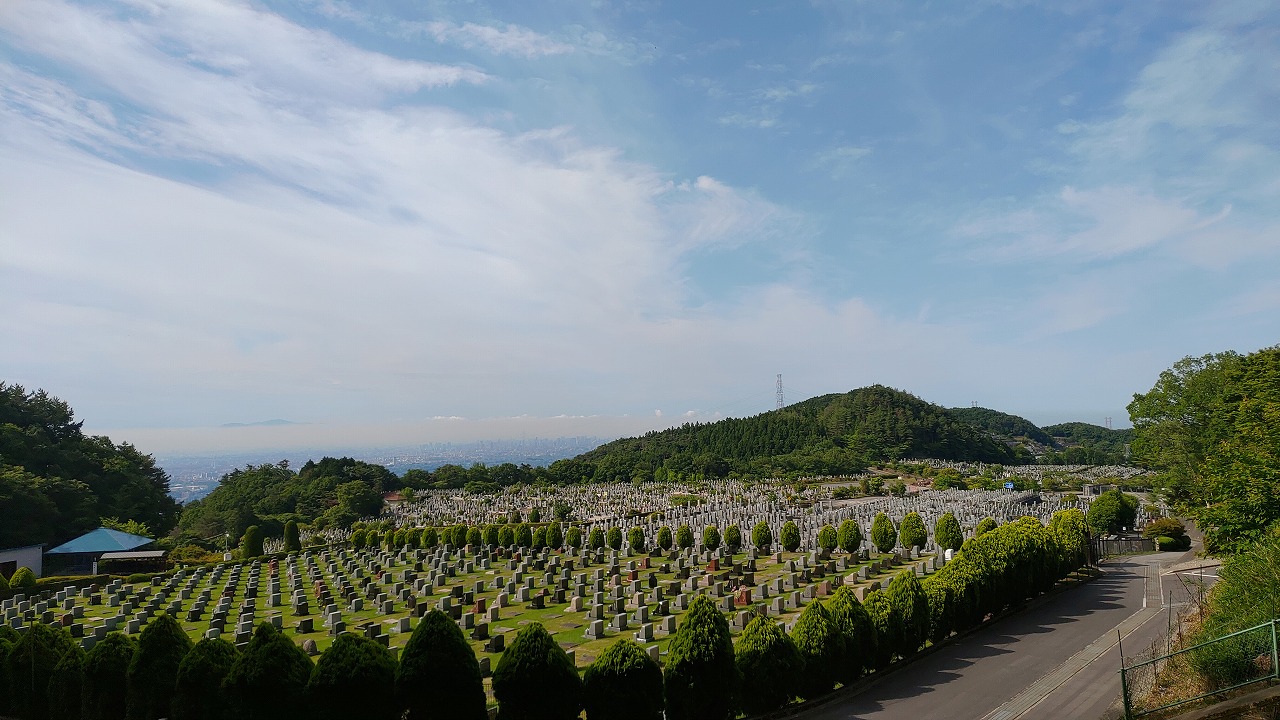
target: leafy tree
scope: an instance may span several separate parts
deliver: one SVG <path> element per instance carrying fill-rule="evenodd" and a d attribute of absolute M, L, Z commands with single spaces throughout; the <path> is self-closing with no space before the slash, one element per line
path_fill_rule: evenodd
<path fill-rule="evenodd" d="M 165 612 L 154 617 L 139 635 L 137 648 L 127 670 L 128 698 L 128 716 L 133 720 L 156 720 L 169 717 L 179 666 L 183 658 L 192 648 L 192 642 L 176 619 Z"/>
<path fill-rule="evenodd" d="M 604 530 L 598 527 L 591 528 L 588 538 L 588 547 L 592 550 L 602 550 L 605 546 L 605 535 Z"/>
<path fill-rule="evenodd" d="M 483 720 L 487 718 L 485 693 L 478 663 L 474 651 L 458 626 L 451 618 L 437 609 L 422 617 L 404 648 L 396 675 L 396 691 L 401 707 L 407 707 L 409 720 Z"/>
<path fill-rule="evenodd" d="M 640 645 L 623 637 L 601 653 L 586 670 L 583 677 L 583 702 L 588 720 L 663 720 L 663 680 L 661 668 L 649 656 Z"/>
<path fill-rule="evenodd" d="M 262 622 L 257 627 L 244 652 L 238 656 L 225 678 L 225 687 L 235 713 L 242 718 L 279 720 L 304 717 L 303 708 L 304 694 L 312 669 L 312 661 L 300 647 L 283 635 L 270 623 Z"/>
<path fill-rule="evenodd" d="M 516 526 L 515 537 L 516 545 L 520 547 L 529 547 L 532 543 L 532 534 L 530 525 L 523 523 Z"/>
<path fill-rule="evenodd" d="M 980 521 L 976 527 L 974 535 L 975 538 L 980 537 L 986 533 L 998 528 L 999 524 L 994 518 L 988 517 Z"/>
<path fill-rule="evenodd" d="M 798 528 L 793 521 L 788 520 L 783 526 L 780 533 L 780 541 L 786 551 L 793 552 L 797 550 L 800 544 L 800 536 Z"/>
<path fill-rule="evenodd" d="M 699 595 L 692 602 L 670 643 L 664 674 L 667 701 L 666 720 L 723 720 L 730 717 L 740 685 L 728 623 L 723 615 L 705 595 Z"/>
<path fill-rule="evenodd" d="M 735 648 L 735 663 L 742 678 L 741 707 L 749 715 L 764 714 L 783 707 L 798 693 L 805 664 L 794 642 L 773 619 L 758 614 L 746 627 L 739 638 Z"/>
<path fill-rule="evenodd" d="M 530 510 L 528 518 L 528 522 L 535 525 L 541 522 L 541 513 L 539 508 L 535 507 Z"/>
<path fill-rule="evenodd" d="M 1182 522 L 1175 518 L 1168 517 L 1166 518 L 1160 518 L 1149 523 L 1142 531 L 1143 536 L 1149 539 L 1162 536 L 1174 538 L 1178 538 L 1186 535 L 1186 529 Z"/>
<path fill-rule="evenodd" d="M 900 528 L 900 540 L 903 546 L 907 548 L 914 547 L 918 550 L 922 550 L 927 542 L 928 536 L 923 520 L 917 512 L 912 511 L 906 514 Z"/>
<path fill-rule="evenodd" d="M 297 521 L 290 520 L 285 523 L 284 532 L 284 548 L 286 552 L 296 552 L 301 551 L 302 547 Z"/>
<path fill-rule="evenodd" d="M 531 623 L 518 633 L 499 661 L 493 673 L 493 692 L 499 704 L 499 717 L 504 720 L 575 720 L 582 709 L 582 682 L 573 663 L 542 625 L 538 623 Z"/>
<path fill-rule="evenodd" d="M 1097 534 L 1117 534 L 1124 528 L 1132 529 L 1136 521 L 1138 502 L 1134 496 L 1123 493 L 1116 488 L 1103 493 L 1092 501 L 1086 516 L 1089 527 Z"/>
<path fill-rule="evenodd" d="M 924 591 L 914 573 L 908 570 L 900 572 L 891 580 L 885 592 L 891 608 L 893 618 L 900 631 L 901 644 L 897 646 L 896 652 L 905 657 L 917 651 L 923 644 L 929 629 L 929 612 L 928 601 Z"/>
<path fill-rule="evenodd" d="M 28 718 L 40 718 L 47 717 L 50 705 L 49 691 L 50 681 L 55 669 L 64 656 L 77 650 L 75 643 L 64 630 L 39 623 L 35 623 L 26 630 L 10 650 L 6 665 L 12 692 L 11 708 L 17 716 Z"/>
<path fill-rule="evenodd" d="M 836 679 L 846 685 L 861 676 L 863 669 L 871 669 L 873 665 L 877 638 L 868 613 L 851 590 L 847 586 L 841 585 L 832 596 L 827 606 L 832 623 L 843 636 L 845 653 L 843 657 L 836 665 Z"/>
<path fill-rule="evenodd" d="M 662 549 L 664 552 L 670 550 L 673 544 L 673 538 L 671 529 L 667 526 L 664 525 L 658 529 L 656 540 L 658 547 Z"/>
<path fill-rule="evenodd" d="M 563 522 L 570 520 L 572 513 L 572 508 L 566 503 L 559 501 L 553 507 L 553 515 L 556 521 Z"/>
<path fill-rule="evenodd" d="M 450 543 L 456 548 L 460 548 L 466 545 L 467 539 L 468 526 L 461 524 L 456 524 L 450 528 Z M 519 526 L 517 526 L 516 533 L 516 545 L 527 546 L 530 540 L 526 539 L 522 544 Z"/>
<path fill-rule="evenodd" d="M 752 544 L 759 552 L 763 553 L 767 552 L 771 549 L 773 542 L 772 533 L 767 523 L 761 521 L 754 526 L 752 532 Z"/>
<path fill-rule="evenodd" d="M 558 550 L 564 546 L 564 536 L 560 524 L 557 522 L 547 526 L 547 544 L 550 548 Z"/>
<path fill-rule="evenodd" d="M 338 485 L 335 490 L 338 504 L 357 517 L 370 517 L 378 515 L 382 511 L 383 501 L 380 488 L 358 479 Z"/>
<path fill-rule="evenodd" d="M 229 710 L 222 684 L 234 663 L 237 653 L 235 646 L 219 638 L 206 638 L 198 642 L 182 660 L 178 669 L 172 706 L 172 719 L 177 720 L 226 720 Z"/>
<path fill-rule="evenodd" d="M 891 519 L 885 513 L 880 512 L 873 519 L 871 530 L 871 538 L 873 543 L 881 553 L 888 553 L 896 546 L 898 539 L 897 529 Z"/>
<path fill-rule="evenodd" d="M 741 549 L 743 541 L 741 530 L 737 524 L 732 524 L 726 530 L 724 536 L 724 544 L 731 555 L 735 554 Z"/>
<path fill-rule="evenodd" d="M 720 546 L 721 540 L 720 534 L 718 528 L 713 525 L 707 525 L 704 529 L 702 536 L 702 544 L 707 550 L 714 551 Z"/>
<path fill-rule="evenodd" d="M 396 664 L 389 651 L 376 641 L 350 633 L 341 633 L 322 655 L 312 670 L 307 690 L 311 716 L 323 719 L 342 720 L 359 717 L 374 720 L 398 720 L 402 712 L 396 702 Z"/>
<path fill-rule="evenodd" d="M 483 540 L 483 536 L 481 528 L 477 526 L 472 526 L 468 528 L 466 540 L 466 545 L 479 546 Z"/>
<path fill-rule="evenodd" d="M 818 547 L 827 552 L 833 551 L 838 545 L 838 535 L 836 529 L 832 526 L 828 524 L 823 526 L 818 533 L 817 542 Z"/>
<path fill-rule="evenodd" d="M 423 529 L 420 543 L 423 548 L 429 549 L 437 547 L 439 543 L 439 538 L 437 530 L 433 527 L 428 527 Z"/>
<path fill-rule="evenodd" d="M 127 701 L 127 681 L 128 669 L 135 651 L 135 642 L 123 633 L 113 632 L 107 634 L 103 640 L 96 643 L 86 655 L 83 668 L 82 693 L 82 720 L 122 720 L 126 717 Z"/>
<path fill-rule="evenodd" d="M 495 524 L 487 524 L 482 531 L 482 539 L 484 544 L 491 546 L 497 546 L 500 544 L 499 531 L 499 526 Z"/>
<path fill-rule="evenodd" d="M 943 549 L 959 550 L 964 540 L 962 529 L 954 514 L 949 511 L 942 514 L 935 525 L 934 536 L 936 545 Z"/>
<path fill-rule="evenodd" d="M 522 516 L 521 512 L 517 509 L 513 509 L 509 514 L 508 520 L 509 524 L 514 525 L 520 524 L 522 521 Z"/>
<path fill-rule="evenodd" d="M 628 533 L 628 546 L 633 553 L 643 553 L 645 550 L 645 537 L 643 529 L 637 526 L 630 529 Z"/>
<path fill-rule="evenodd" d="M 360 550 L 366 547 L 367 541 L 367 531 L 362 528 L 354 530 L 349 537 L 349 541 L 353 549 Z"/>
<path fill-rule="evenodd" d="M 607 543 L 609 547 L 615 551 L 621 550 L 623 540 L 622 530 L 615 526 L 609 528 L 607 535 Z"/>
<path fill-rule="evenodd" d="M 240 542 L 241 557 L 245 559 L 262 556 L 264 553 L 262 532 L 257 525 L 250 525 L 245 531 Z"/>
<path fill-rule="evenodd" d="M 515 535 L 515 528 L 511 525 L 503 525 L 499 530 L 499 544 L 504 547 L 509 547 L 515 544 L 516 540 Z"/>
<path fill-rule="evenodd" d="M 837 532 L 837 539 L 839 547 L 847 553 L 854 553 L 861 547 L 862 541 L 862 535 L 861 530 L 857 523 L 852 519 L 842 521 Z"/>
<path fill-rule="evenodd" d="M 532 540 L 531 547 L 535 550 L 540 550 L 546 547 L 547 543 L 546 537 L 547 531 L 545 527 L 539 526 L 533 528 L 532 535 Z"/>
<path fill-rule="evenodd" d="M 575 550 L 582 548 L 582 531 L 577 527 L 570 527 L 566 533 L 565 538 L 565 545 Z"/>

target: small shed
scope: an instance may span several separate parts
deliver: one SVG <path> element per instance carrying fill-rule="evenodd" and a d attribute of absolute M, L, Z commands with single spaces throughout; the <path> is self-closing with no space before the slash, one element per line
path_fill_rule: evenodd
<path fill-rule="evenodd" d="M 0 550 L 0 574 L 6 579 L 10 578 L 20 567 L 28 567 L 37 578 L 42 576 L 43 563 L 42 544 Z"/>

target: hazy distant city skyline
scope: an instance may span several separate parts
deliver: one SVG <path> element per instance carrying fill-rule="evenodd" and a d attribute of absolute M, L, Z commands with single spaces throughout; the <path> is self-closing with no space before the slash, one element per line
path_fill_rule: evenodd
<path fill-rule="evenodd" d="M 1071 420 L 1127 426 L 1126 403 L 1181 357 L 1231 349 L 1247 352 L 1280 341 L 1280 84 L 1279 9 L 1272 3 L 880 4 L 378 3 L 211 0 L 147 3 L 20 1 L 0 4 L 0 363 L 0 380 L 45 389 L 69 402 L 89 429 L 156 453 L 272 446 L 381 445 L 489 438 L 628 435 L 681 422 L 753 414 L 773 408 L 773 376 L 783 372 L 788 401 L 882 383 L 947 407 L 977 403 L 1046 424 Z M 222 428 L 280 418 L 298 426 Z"/>

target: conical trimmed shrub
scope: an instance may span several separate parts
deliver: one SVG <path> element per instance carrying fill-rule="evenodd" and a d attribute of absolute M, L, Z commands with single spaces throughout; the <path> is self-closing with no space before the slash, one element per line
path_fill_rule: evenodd
<path fill-rule="evenodd" d="M 49 682 L 49 716 L 51 720 L 80 720 L 81 715 L 84 651 L 77 645 L 73 645 L 72 650 L 64 655 L 55 667 Z"/>
<path fill-rule="evenodd" d="M 253 720 L 288 720 L 305 717 L 303 702 L 313 663 L 303 650 L 269 623 L 263 622 L 258 625 L 245 651 L 236 659 L 225 680 L 225 685 L 233 711 L 238 717 Z"/>
<path fill-rule="evenodd" d="M 963 543 L 963 531 L 953 512 L 947 511 L 940 516 L 935 526 L 934 536 L 936 545 L 942 549 L 959 550 Z"/>
<path fill-rule="evenodd" d="M 868 613 L 851 590 L 845 586 L 841 586 L 833 595 L 827 606 L 832 622 L 845 639 L 845 653 L 836 670 L 836 679 L 846 685 L 862 675 L 864 669 L 868 670 L 873 668 L 877 638 Z"/>
<path fill-rule="evenodd" d="M 492 683 L 495 697 L 499 704 L 499 720 L 576 720 L 582 708 L 582 682 L 572 661 L 541 624 L 531 623 L 521 630 L 503 654 L 494 671 Z"/>
<path fill-rule="evenodd" d="M 12 696 L 11 709 L 14 715 L 24 718 L 46 718 L 49 712 L 49 683 L 56 667 L 65 655 L 76 650 L 75 642 L 63 629 L 36 623 L 25 631 L 11 649 L 6 662 L 6 670 L 10 679 Z"/>
<path fill-rule="evenodd" d="M 663 720 L 663 681 L 661 669 L 639 644 L 623 637 L 601 653 L 585 671 L 583 679 L 583 702 L 588 720 Z"/>
<path fill-rule="evenodd" d="M 179 664 L 192 647 L 192 642 L 180 625 L 170 614 L 162 613 L 154 618 L 139 634 L 137 649 L 128 669 L 128 717 L 132 720 L 156 720 L 169 716 Z"/>
<path fill-rule="evenodd" d="M 863 604 L 876 634 L 876 642 L 871 667 L 877 670 L 883 669 L 889 665 L 901 644 L 901 631 L 894 618 L 891 604 L 883 591 L 873 590 L 866 595 Z"/>
<path fill-rule="evenodd" d="M 108 634 L 87 653 L 83 669 L 82 694 L 82 720 L 123 720 L 127 707 L 127 672 L 136 648 L 136 643 L 123 633 L 113 632 Z"/>
<path fill-rule="evenodd" d="M 747 625 L 735 646 L 735 663 L 743 679 L 740 700 L 741 709 L 748 714 L 761 714 L 784 707 L 797 695 L 804 667 L 804 661 L 790 636 L 772 619 L 766 616 L 757 616 Z"/>
<path fill-rule="evenodd" d="M 322 655 L 312 671 L 307 691 L 312 717 L 324 720 L 347 720 L 351 718 L 365 718 L 369 720 L 397 720 L 401 714 L 395 695 L 396 663 L 390 652 L 376 641 L 350 633 L 341 633 Z"/>
<path fill-rule="evenodd" d="M 400 707 L 409 709 L 409 720 L 487 720 L 486 697 L 478 664 L 474 651 L 455 622 L 437 608 L 420 619 L 402 653 L 396 676 L 396 692 Z"/>
<path fill-rule="evenodd" d="M 229 716 L 229 704 L 222 688 L 225 679 L 238 656 L 238 651 L 230 642 L 217 638 L 206 638 L 197 643 L 179 664 L 171 710 L 173 720 L 226 720 Z"/>
<path fill-rule="evenodd" d="M 736 665 L 734 651 L 727 620 L 708 597 L 699 595 L 692 603 L 671 641 L 664 676 L 667 720 L 725 720 L 734 708 L 741 681 Z"/>
<path fill-rule="evenodd" d="M 839 665 L 844 660 L 846 653 L 844 637 L 832 621 L 828 611 L 822 603 L 815 601 L 806 606 L 792 629 L 791 636 L 804 662 L 804 670 L 799 691 L 807 699 L 812 699 L 831 690 L 835 682 Z"/>
<path fill-rule="evenodd" d="M 901 643 L 896 650 L 899 655 L 906 657 L 916 652 L 923 644 L 928 634 L 929 626 L 929 611 L 928 600 L 923 588 L 913 572 L 908 570 L 898 573 L 890 582 L 885 592 L 891 606 L 895 623 L 900 629 Z"/>
<path fill-rule="evenodd" d="M 913 511 L 906 514 L 899 530 L 900 542 L 904 548 L 914 547 L 918 550 L 923 549 L 928 539 L 927 531 L 921 516 Z"/>

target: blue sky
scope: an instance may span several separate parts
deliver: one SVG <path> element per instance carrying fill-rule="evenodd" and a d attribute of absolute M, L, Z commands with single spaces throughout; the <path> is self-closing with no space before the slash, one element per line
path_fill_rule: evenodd
<path fill-rule="evenodd" d="M 1250 351 L 1280 341 L 1280 12 L 1269 2 L 1162 3 L 1038 2 L 539 3 L 144 0 L 114 4 L 24 0 L 0 5 L 0 335 L 1 377 L 69 400 L 89 426 L 158 451 L 248 442 L 203 428 L 275 418 L 299 421 L 270 442 L 443 440 L 485 436 L 620 435 L 683 420 L 756 413 L 772 407 L 774 374 L 783 373 L 789 400 L 883 382 L 949 407 L 977 402 L 1044 422 L 1126 420 L 1124 405 L 1180 357 L 1228 349 Z"/>

